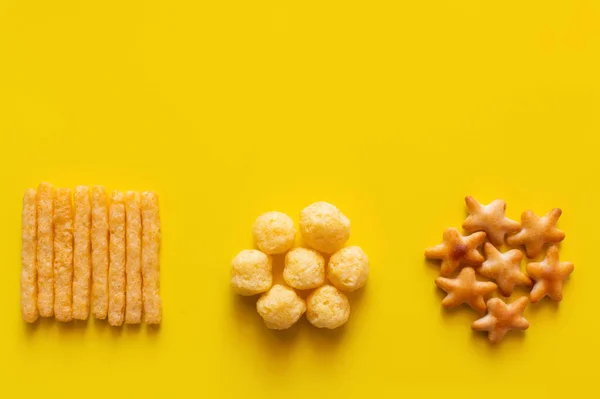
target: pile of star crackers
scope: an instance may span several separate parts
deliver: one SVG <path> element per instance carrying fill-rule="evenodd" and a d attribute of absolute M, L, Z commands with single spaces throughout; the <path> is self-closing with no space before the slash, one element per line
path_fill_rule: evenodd
<path fill-rule="evenodd" d="M 28 189 L 23 197 L 22 234 L 21 308 L 23 320 L 32 324 L 40 317 L 54 317 L 57 321 L 86 320 L 91 312 L 96 319 L 108 319 L 109 325 L 138 324 L 143 320 L 148 324 L 160 324 L 162 316 L 162 303 L 159 293 L 160 270 L 159 266 L 160 224 L 158 197 L 155 192 L 113 191 L 109 197 L 105 188 L 100 186 L 77 186 L 74 191 L 68 188 L 55 188 L 48 183 L 41 183 L 37 189 Z"/>
<path fill-rule="evenodd" d="M 443 306 L 450 308 L 465 303 L 479 313 L 488 313 L 472 323 L 472 330 L 487 331 L 489 340 L 493 343 L 501 341 L 509 330 L 526 330 L 530 324 L 522 315 L 529 302 L 536 303 L 546 296 L 556 301 L 561 301 L 563 283 L 575 268 L 571 262 L 560 262 L 558 245 L 566 235 L 555 227 L 562 213 L 561 209 L 555 208 L 541 218 L 529 210 L 522 214 L 520 223 L 505 217 L 506 203 L 502 200 L 496 200 L 488 205 L 482 205 L 471 197 L 465 197 L 466 205 L 469 215 L 461 227 L 468 235 L 462 235 L 455 227 L 445 230 L 442 243 L 425 251 L 425 258 L 441 260 L 441 276 L 435 280 L 436 285 L 448 294 L 442 301 Z M 497 290 L 504 297 L 511 296 L 516 285 L 530 288 L 530 293 L 509 303 L 497 297 L 485 300 Z M 524 257 L 522 247 L 530 260 L 546 253 L 542 262 L 528 262 L 525 274 L 520 267 Z M 500 250 L 505 244 L 513 249 L 504 252 Z M 476 278 L 478 274 L 492 281 L 481 281 Z M 483 254 L 478 250 L 483 245 Z"/>

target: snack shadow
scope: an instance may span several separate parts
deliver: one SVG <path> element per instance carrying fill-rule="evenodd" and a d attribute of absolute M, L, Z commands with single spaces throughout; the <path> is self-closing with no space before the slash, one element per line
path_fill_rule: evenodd
<path fill-rule="evenodd" d="M 233 294 L 233 303 L 232 316 L 240 328 L 241 332 L 252 330 L 252 336 L 258 338 L 256 344 L 261 348 L 261 352 L 266 354 L 269 358 L 273 372 L 285 372 L 288 361 L 302 340 L 307 341 L 319 357 L 325 358 L 330 357 L 339 350 L 351 326 L 352 321 L 362 310 L 364 301 L 368 291 L 368 283 L 365 287 L 352 293 L 347 293 L 351 307 L 350 320 L 345 325 L 333 330 L 317 328 L 308 322 L 305 315 L 294 325 L 286 330 L 273 330 L 266 328 L 262 319 L 256 311 L 257 296 L 246 297 Z M 301 297 L 306 298 L 311 290 L 297 292 Z"/>

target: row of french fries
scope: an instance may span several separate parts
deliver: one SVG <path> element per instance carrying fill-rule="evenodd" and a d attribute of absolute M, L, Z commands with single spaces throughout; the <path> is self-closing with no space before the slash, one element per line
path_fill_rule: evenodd
<path fill-rule="evenodd" d="M 108 319 L 109 324 L 115 326 L 141 323 L 160 324 L 162 316 L 162 302 L 159 295 L 160 275 L 159 253 L 161 240 L 158 196 L 155 192 L 113 191 L 109 197 L 105 188 L 100 186 L 77 186 L 74 191 L 68 188 L 55 188 L 47 183 L 41 183 L 37 189 L 28 189 L 23 197 L 22 237 L 21 308 L 23 320 L 33 323 L 40 317 L 55 317 L 57 321 L 87 320 L 90 313 L 97 319 Z"/>

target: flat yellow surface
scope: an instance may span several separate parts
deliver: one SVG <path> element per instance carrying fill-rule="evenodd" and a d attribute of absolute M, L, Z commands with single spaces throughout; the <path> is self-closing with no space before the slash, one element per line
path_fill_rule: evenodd
<path fill-rule="evenodd" d="M 45 398 L 192 397 L 212 398 L 403 397 L 436 394 L 441 398 L 489 398 L 587 396 L 585 389 L 596 390 L 600 351 L 598 306 L 600 273 L 598 196 L 600 108 L 600 4 L 596 1 L 499 1 L 478 0 L 416 1 L 0 1 L 0 206 L 3 226 L 0 230 L 0 396 Z M 162 279 L 165 318 L 160 329 L 111 328 L 103 321 L 64 325 L 49 319 L 28 327 L 20 320 L 19 295 L 21 198 L 25 190 L 42 181 L 73 188 L 78 184 L 103 184 L 113 190 L 154 189 L 160 193 L 163 230 Z M 440 241 L 443 229 L 463 222 L 465 194 L 487 202 L 499 197 L 507 200 L 509 217 L 516 218 L 528 207 L 541 214 L 556 206 L 565 210 L 558 226 L 566 232 L 560 259 L 575 262 L 575 270 L 557 307 L 547 299 L 525 312 L 532 325 L 525 334 L 511 334 L 496 348 L 469 328 L 476 315 L 467 309 L 445 313 L 433 281 L 439 269 L 423 260 L 423 249 Z M 255 299 L 241 300 L 228 289 L 230 260 L 241 250 L 251 246 L 251 225 L 258 214 L 275 208 L 296 217 L 303 207 L 319 199 L 337 204 L 352 220 L 352 244 L 361 245 L 371 257 L 372 271 L 366 289 L 353 296 L 350 323 L 338 332 L 319 331 L 304 321 L 287 332 L 268 332 L 254 309 Z"/>

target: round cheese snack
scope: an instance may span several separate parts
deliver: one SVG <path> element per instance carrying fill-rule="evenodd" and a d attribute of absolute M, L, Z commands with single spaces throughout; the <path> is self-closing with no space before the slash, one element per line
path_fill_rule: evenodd
<path fill-rule="evenodd" d="M 323 256 L 314 250 L 303 248 L 295 248 L 286 254 L 283 275 L 285 282 L 292 287 L 301 290 L 316 288 L 322 285 L 325 279 L 325 262 Z"/>
<path fill-rule="evenodd" d="M 323 328 L 334 329 L 343 325 L 348 321 L 350 314 L 350 305 L 346 296 L 332 285 L 324 285 L 313 292 L 309 296 L 306 303 L 307 307 L 307 318 L 310 323 L 319 328 Z"/>
<path fill-rule="evenodd" d="M 259 249 L 265 253 L 270 254 L 278 254 L 283 253 L 290 249 L 294 244 L 295 240 L 296 231 L 293 220 L 286 214 L 279 212 L 268 212 L 258 217 L 253 226 L 253 234 L 255 242 Z"/>
<path fill-rule="evenodd" d="M 350 236 L 350 220 L 333 205 L 326 202 L 317 202 L 307 207 L 301 211 L 299 223 L 301 234 L 306 244 L 312 248 L 325 253 L 332 253 L 342 248 Z"/>
<path fill-rule="evenodd" d="M 257 311 L 263 319 L 267 328 L 279 330 L 286 329 L 295 324 L 306 310 L 306 306 L 304 300 L 297 295 L 295 291 L 282 285 L 276 284 L 257 301 Z"/>
<path fill-rule="evenodd" d="M 364 286 L 366 282 L 369 272 L 369 261 L 367 256 L 361 248 L 356 246 L 351 246 L 342 249 L 332 255 L 328 264 L 327 277 L 332 284 L 339 289 L 345 291 L 354 291 Z"/>
<path fill-rule="evenodd" d="M 245 296 L 249 296 L 261 293 L 267 291 L 271 286 L 273 281 L 272 270 L 272 261 L 271 257 L 257 250 L 243 250 L 232 260 L 231 286 L 236 293 Z"/>

